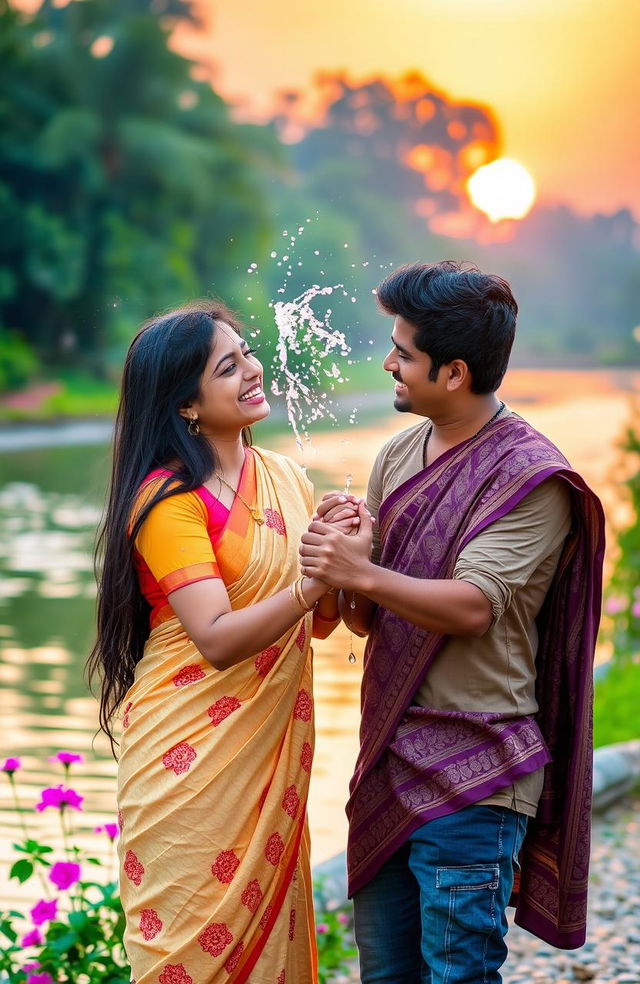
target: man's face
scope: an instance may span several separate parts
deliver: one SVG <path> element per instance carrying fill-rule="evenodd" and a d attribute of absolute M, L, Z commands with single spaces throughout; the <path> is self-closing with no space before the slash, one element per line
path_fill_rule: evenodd
<path fill-rule="evenodd" d="M 383 368 L 390 373 L 396 382 L 394 408 L 401 412 L 410 412 L 423 416 L 430 416 L 442 398 L 440 380 L 443 366 L 434 382 L 428 378 L 432 363 L 429 355 L 416 348 L 414 341 L 416 327 L 398 315 L 395 319 L 391 337 L 393 346 L 383 363 Z"/>

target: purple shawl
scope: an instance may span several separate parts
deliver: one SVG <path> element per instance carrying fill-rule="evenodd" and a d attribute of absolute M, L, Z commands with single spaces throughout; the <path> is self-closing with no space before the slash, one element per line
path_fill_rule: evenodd
<path fill-rule="evenodd" d="M 576 948 L 584 943 L 589 855 L 592 760 L 592 664 L 601 604 L 601 576 L 604 546 L 604 520 L 599 500 L 552 443 L 513 413 L 451 450 L 403 484 L 382 503 L 379 516 L 383 566 L 416 578 L 451 578 L 459 553 L 474 536 L 515 507 L 528 493 L 552 475 L 567 482 L 572 496 L 573 522 L 537 623 L 539 634 L 536 691 L 539 708 L 537 717 L 510 718 L 490 712 L 448 712 L 412 705 L 413 696 L 447 637 L 424 630 L 379 606 L 366 647 L 362 694 L 361 748 L 350 789 L 348 860 L 350 896 L 360 889 L 419 825 L 478 801 L 544 765 L 546 778 L 536 820 L 530 820 L 521 858 L 522 872 L 513 896 L 518 924 L 559 948 Z"/>

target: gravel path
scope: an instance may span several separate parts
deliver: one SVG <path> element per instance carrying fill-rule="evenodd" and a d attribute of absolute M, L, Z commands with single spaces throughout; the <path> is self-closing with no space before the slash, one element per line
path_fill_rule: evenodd
<path fill-rule="evenodd" d="M 572 984 L 577 981 L 603 984 L 640 984 L 640 797 L 625 799 L 594 819 L 587 942 L 579 951 L 560 951 L 544 943 L 517 927 L 512 926 L 508 938 L 510 954 L 502 970 L 504 984 Z M 355 969 L 349 981 L 360 982 Z"/>

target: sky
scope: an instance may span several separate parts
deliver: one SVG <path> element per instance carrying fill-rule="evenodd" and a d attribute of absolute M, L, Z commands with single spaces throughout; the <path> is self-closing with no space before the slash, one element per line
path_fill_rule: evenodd
<path fill-rule="evenodd" d="M 197 0 L 206 23 L 203 32 L 195 39 L 181 31 L 174 44 L 210 64 L 215 88 L 227 99 L 233 99 L 242 118 L 259 118 L 272 104 L 278 90 L 309 89 L 317 71 L 345 69 L 355 82 L 381 73 L 394 78 L 416 68 L 453 99 L 491 107 L 502 131 L 503 155 L 516 159 L 533 174 L 541 203 L 565 203 L 584 213 L 630 207 L 640 221 L 640 73 L 637 53 L 640 36 L 640 0 L 324 0 L 317 2 L 286 0 Z"/>

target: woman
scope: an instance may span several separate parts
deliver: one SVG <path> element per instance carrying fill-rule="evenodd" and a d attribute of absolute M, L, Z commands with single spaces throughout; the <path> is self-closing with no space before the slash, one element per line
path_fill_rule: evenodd
<path fill-rule="evenodd" d="M 232 313 L 222 303 L 204 302 L 152 320 L 136 335 L 127 355 L 117 421 L 111 491 L 101 542 L 104 554 L 98 606 L 98 638 L 89 667 L 102 673 L 101 723 L 113 743 L 111 720 L 117 708 L 124 705 L 118 784 L 122 900 L 127 920 L 125 943 L 136 984 L 204 984 L 208 982 L 305 984 L 317 981 L 308 837 L 305 810 L 314 743 L 310 636 L 327 636 L 339 619 L 335 595 L 319 580 L 299 576 L 298 543 L 313 510 L 311 485 L 297 464 L 280 455 L 250 445 L 248 427 L 269 415 L 262 387 L 262 366 L 248 346 Z"/>

